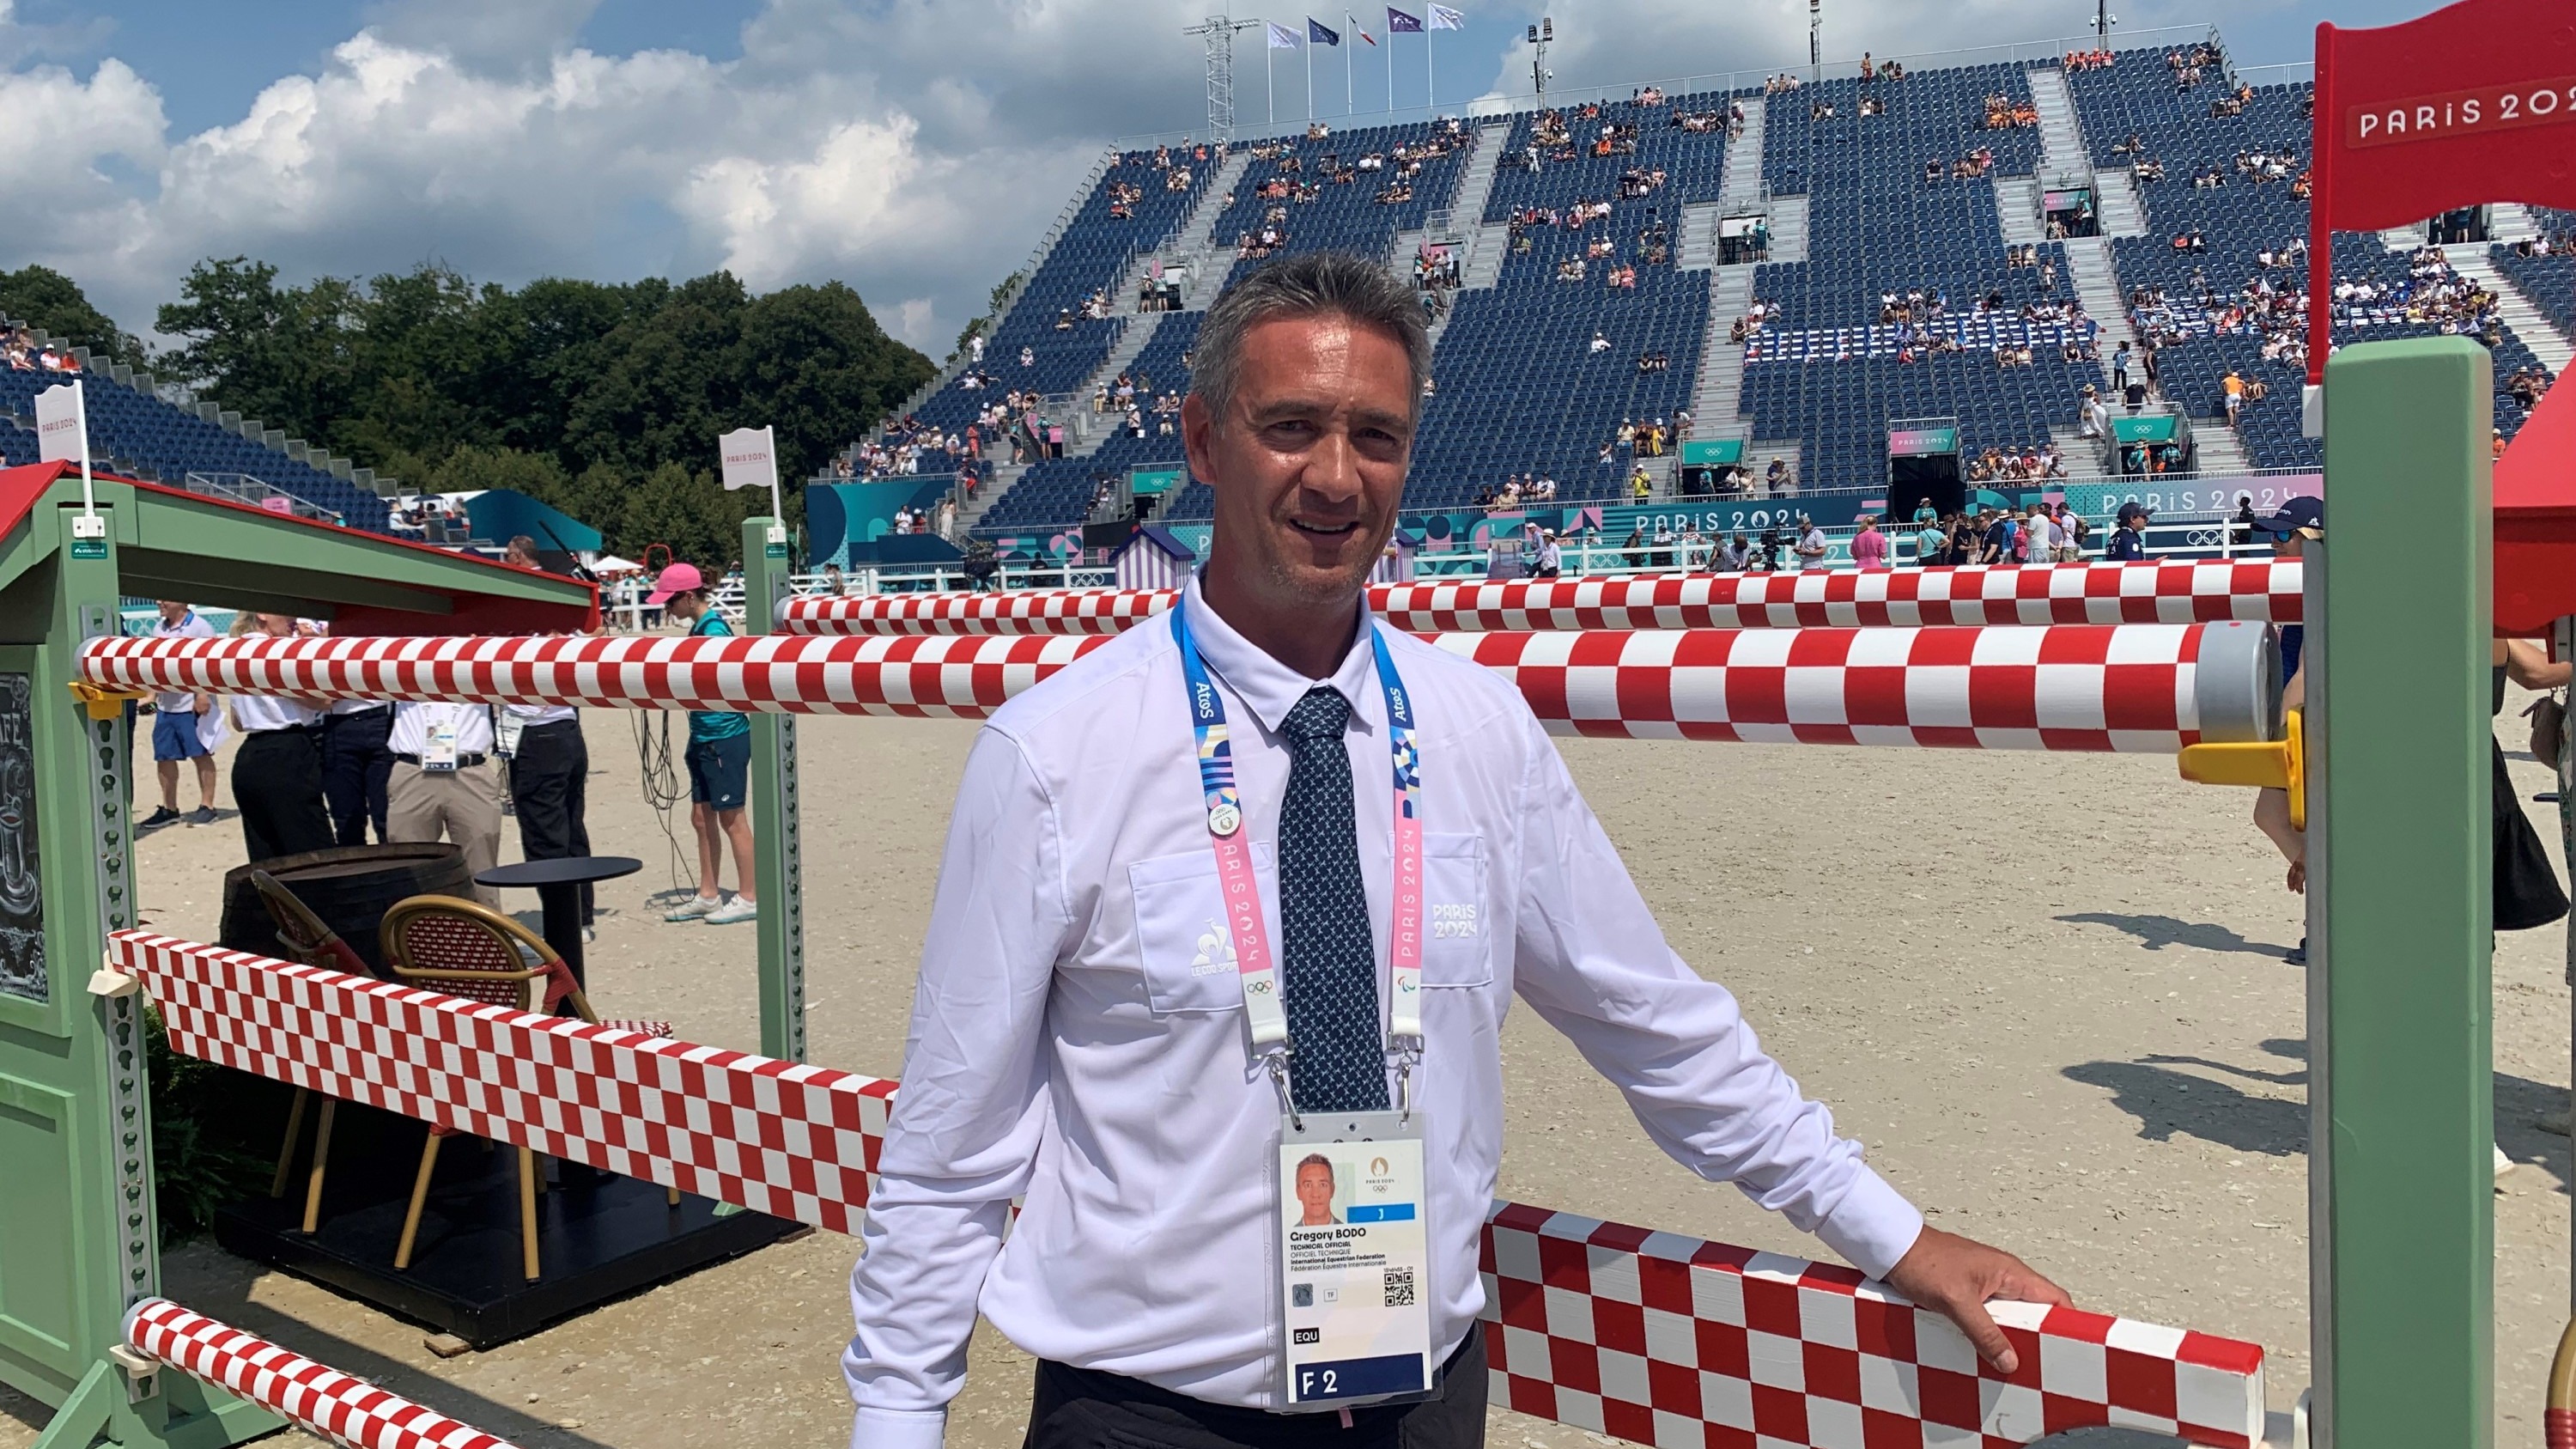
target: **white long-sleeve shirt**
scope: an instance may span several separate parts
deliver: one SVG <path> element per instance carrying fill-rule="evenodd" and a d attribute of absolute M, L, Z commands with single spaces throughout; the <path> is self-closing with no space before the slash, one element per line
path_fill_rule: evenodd
<path fill-rule="evenodd" d="M 844 1360 L 862 1449 L 938 1449 L 978 1308 L 1013 1342 L 1039 1357 L 1133 1377 L 1219 1405 L 1277 1406 L 1276 1092 L 1250 1057 L 1236 972 L 1202 966 L 1201 937 L 1225 930 L 1177 647 L 1160 619 L 1096 651 L 997 711 L 971 751 L 950 825 L 895 1102 L 851 1289 L 857 1331 Z M 1433 1359 L 1453 1353 L 1482 1305 L 1476 1252 L 1503 1145 L 1499 1033 L 1516 993 L 1625 1093 L 1656 1145 L 1705 1178 L 1730 1181 L 1877 1276 L 1912 1246 L 1923 1220 L 1758 1045 L 1731 995 L 1675 956 L 1551 744 L 1516 690 L 1497 674 L 1396 633 L 1388 647 L 1417 707 L 1425 833 L 1424 1055 L 1412 1082 L 1425 1119 Z M 1275 844 L 1290 758 L 1277 727 L 1314 684 L 1245 641 L 1204 603 L 1193 580 L 1182 607 L 1224 701 L 1270 937 L 1278 942 Z M 1385 706 L 1364 632 L 1328 683 L 1348 698 L 1357 836 L 1385 999 L 1393 834 Z M 1010 1200 L 1025 1206 L 1004 1242 Z"/>

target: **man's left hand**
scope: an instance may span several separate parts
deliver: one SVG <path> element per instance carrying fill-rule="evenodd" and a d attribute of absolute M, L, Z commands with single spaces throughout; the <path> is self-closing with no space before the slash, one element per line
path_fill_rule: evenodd
<path fill-rule="evenodd" d="M 2007 1376 L 2018 1370 L 2018 1355 L 1984 1306 L 1989 1300 L 2006 1299 L 2056 1306 L 2074 1306 L 2066 1292 L 2009 1253 L 1926 1225 L 1915 1243 L 1887 1276 L 1887 1283 L 1918 1304 L 1939 1311 L 1959 1327 L 1984 1360 Z"/>

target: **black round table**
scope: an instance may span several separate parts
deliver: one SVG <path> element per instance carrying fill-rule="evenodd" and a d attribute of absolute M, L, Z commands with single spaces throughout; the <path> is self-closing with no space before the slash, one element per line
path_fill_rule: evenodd
<path fill-rule="evenodd" d="M 570 968 L 575 980 L 585 989 L 581 901 L 583 885 L 634 874 L 642 868 L 640 859 L 620 856 L 583 856 L 518 862 L 486 870 L 474 877 L 478 885 L 497 888 L 527 887 L 538 890 L 543 912 L 542 936 Z"/>

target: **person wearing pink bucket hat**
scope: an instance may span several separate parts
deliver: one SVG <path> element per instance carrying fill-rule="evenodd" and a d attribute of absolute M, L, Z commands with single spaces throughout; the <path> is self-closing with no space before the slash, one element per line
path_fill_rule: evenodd
<path fill-rule="evenodd" d="M 702 921 L 713 926 L 756 920 L 754 839 L 746 810 L 749 760 L 749 726 L 745 716 L 737 712 L 691 711 L 684 761 L 690 782 L 691 824 L 698 845 L 699 879 L 697 894 L 664 916 L 670 922 Z M 691 636 L 730 636 L 733 632 L 713 603 L 711 592 L 699 568 L 675 561 L 658 574 L 645 603 L 663 607 L 672 619 L 688 624 Z M 728 844 L 737 869 L 738 893 L 726 900 L 719 882 Z"/>

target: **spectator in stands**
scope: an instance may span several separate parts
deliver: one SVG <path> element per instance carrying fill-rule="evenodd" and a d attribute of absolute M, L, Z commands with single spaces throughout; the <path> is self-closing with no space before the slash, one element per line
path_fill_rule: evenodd
<path fill-rule="evenodd" d="M 233 762 L 233 792 L 240 815 L 249 861 L 256 862 L 331 848 L 335 840 L 323 802 L 318 726 L 326 701 L 308 696 L 231 696 L 233 723 L 244 735 Z M 287 614 L 243 614 L 237 617 L 235 631 L 289 639 L 297 634 L 296 620 Z"/>
<path fill-rule="evenodd" d="M 1886 567 L 1889 551 L 1889 539 L 1879 529 L 1875 515 L 1861 514 L 1858 520 L 1859 528 L 1852 541 L 1850 551 L 1855 565 L 1865 570 Z"/>
<path fill-rule="evenodd" d="M 222 724 L 214 696 L 182 692 L 156 694 L 152 745 L 162 803 L 153 813 L 135 824 L 137 829 L 152 829 L 186 820 L 191 825 L 212 824 L 218 773 L 212 750 L 221 737 Z M 215 638 L 218 632 L 183 601 L 163 600 L 158 602 L 159 621 L 153 631 L 153 638 Z M 178 810 L 179 766 L 182 760 L 193 761 L 200 806 L 186 817 Z"/>
<path fill-rule="evenodd" d="M 2245 401 L 2246 385 L 2245 380 L 2234 368 L 2230 368 L 2221 381 L 2225 418 L 2231 429 L 2239 426 L 2242 407 Z"/>
<path fill-rule="evenodd" d="M 698 893 L 665 916 L 669 922 L 700 920 L 715 926 L 753 920 L 757 917 L 754 840 L 747 813 L 749 725 L 742 713 L 719 711 L 691 711 L 685 760 L 691 784 L 691 823 L 698 845 Z M 732 631 L 713 604 L 712 592 L 695 566 L 676 562 L 663 569 L 647 602 L 665 608 L 672 617 L 689 625 L 691 636 L 731 637 Z M 731 901 L 723 898 L 720 875 L 729 844 L 739 887 Z"/>

